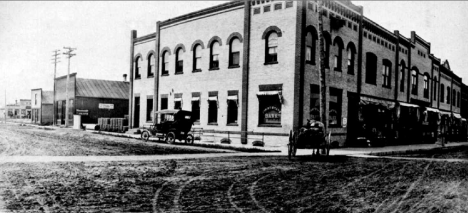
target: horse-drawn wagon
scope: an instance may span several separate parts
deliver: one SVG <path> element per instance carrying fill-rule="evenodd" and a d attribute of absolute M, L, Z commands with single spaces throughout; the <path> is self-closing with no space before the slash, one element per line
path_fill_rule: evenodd
<path fill-rule="evenodd" d="M 319 150 L 322 150 L 322 154 L 328 156 L 330 151 L 331 144 L 330 142 L 331 132 L 327 132 L 329 133 L 325 135 L 323 123 L 317 122 L 313 123 L 313 124 L 305 126 L 295 131 L 291 130 L 289 135 L 288 154 L 288 158 L 290 159 L 296 155 L 297 149 L 312 149 L 312 156 L 316 155 L 320 155 Z"/>

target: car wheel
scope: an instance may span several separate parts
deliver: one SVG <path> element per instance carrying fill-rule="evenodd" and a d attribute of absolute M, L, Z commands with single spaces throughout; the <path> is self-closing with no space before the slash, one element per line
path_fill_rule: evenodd
<path fill-rule="evenodd" d="M 145 141 L 148 141 L 150 136 L 149 132 L 145 131 L 141 133 L 141 139 Z"/>
<path fill-rule="evenodd" d="M 166 141 L 168 144 L 172 144 L 174 143 L 176 138 L 174 133 L 173 132 L 169 132 L 166 136 Z"/>
<path fill-rule="evenodd" d="M 190 134 L 188 135 L 187 136 L 185 140 L 186 143 L 189 144 L 193 144 L 194 142 L 194 137 Z"/>

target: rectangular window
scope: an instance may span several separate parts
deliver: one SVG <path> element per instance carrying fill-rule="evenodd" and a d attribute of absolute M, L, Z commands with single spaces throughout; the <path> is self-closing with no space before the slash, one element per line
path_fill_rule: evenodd
<path fill-rule="evenodd" d="M 219 68 L 219 61 L 218 54 L 213 54 L 212 56 L 212 60 L 211 69 L 215 69 Z"/>
<path fill-rule="evenodd" d="M 270 127 L 281 127 L 282 102 L 283 98 L 282 97 L 282 84 L 273 84 L 271 85 L 259 85 L 259 91 L 260 91 L 257 95 L 259 103 L 259 126 Z"/>
<path fill-rule="evenodd" d="M 313 6 L 312 3 L 309 2 L 308 5 L 308 9 L 313 10 Z"/>
<path fill-rule="evenodd" d="M 168 99 L 167 94 L 165 95 L 161 95 L 161 110 L 169 109 L 168 108 Z M 165 119 L 164 115 L 161 115 L 160 118 L 157 118 L 163 120 Z"/>
<path fill-rule="evenodd" d="M 334 57 L 334 70 L 337 71 L 341 71 L 341 67 L 339 65 L 339 57 L 340 56 L 336 55 Z"/>
<path fill-rule="evenodd" d="M 228 91 L 227 106 L 227 124 L 230 125 L 237 124 L 238 122 L 238 91 Z"/>
<path fill-rule="evenodd" d="M 306 46 L 306 61 L 312 61 L 312 55 L 311 57 L 312 53 L 312 47 L 310 46 Z"/>
<path fill-rule="evenodd" d="M 153 121 L 153 100 L 152 96 L 147 98 L 146 109 L 146 120 L 149 121 Z"/>
<path fill-rule="evenodd" d="M 192 99 L 191 103 L 192 103 L 191 109 L 192 113 L 192 118 L 194 122 L 200 122 L 200 93 L 195 92 L 193 93 L 192 94 Z"/>
<path fill-rule="evenodd" d="M 274 9 L 277 10 L 283 9 L 282 8 L 282 3 L 278 3 L 274 5 Z"/>
<path fill-rule="evenodd" d="M 256 14 L 260 14 L 260 8 L 254 8 L 253 10 L 253 14 L 256 15 Z"/>
<path fill-rule="evenodd" d="M 217 93 L 211 92 L 211 93 L 208 99 L 208 124 L 215 125 L 217 125 L 218 109 L 218 100 Z"/>
<path fill-rule="evenodd" d="M 341 126 L 341 122 L 342 94 L 342 90 L 340 89 L 333 88 L 329 87 L 330 91 L 329 110 L 329 126 Z"/>
<path fill-rule="evenodd" d="M 293 6 L 293 1 L 287 1 L 285 7 L 286 8 L 294 7 Z"/>
<path fill-rule="evenodd" d="M 270 8 L 272 8 L 268 5 L 269 6 L 264 6 L 264 12 L 270 12 Z"/>
<path fill-rule="evenodd" d="M 384 62 L 383 66 L 382 67 L 383 84 L 384 87 L 390 88 L 391 79 L 390 78 L 390 72 L 391 68 L 390 68 L 389 64 Z"/>
<path fill-rule="evenodd" d="M 240 52 L 233 52 L 231 55 L 232 59 L 232 63 L 231 66 L 239 66 L 240 62 Z"/>
<path fill-rule="evenodd" d="M 182 105 L 182 104 L 181 100 L 175 100 L 174 103 L 174 109 L 181 109 Z"/>
<path fill-rule="evenodd" d="M 310 87 L 310 99 L 309 118 L 312 120 L 320 121 L 320 89 L 319 85 L 311 84 Z"/>
<path fill-rule="evenodd" d="M 366 53 L 366 83 L 376 85 L 377 63 L 377 57 L 372 53 Z"/>

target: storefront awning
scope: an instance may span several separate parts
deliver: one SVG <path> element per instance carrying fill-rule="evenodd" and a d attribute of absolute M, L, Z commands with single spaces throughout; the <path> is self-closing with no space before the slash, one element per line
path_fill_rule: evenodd
<path fill-rule="evenodd" d="M 174 101 L 182 101 L 182 98 L 174 98 Z"/>
<path fill-rule="evenodd" d="M 443 115 L 451 115 L 451 113 L 450 112 L 440 111 L 440 114 Z"/>
<path fill-rule="evenodd" d="M 414 104 L 405 103 L 403 102 L 399 102 L 400 106 L 410 107 L 419 108 L 419 106 Z"/>
<path fill-rule="evenodd" d="M 460 119 L 462 118 L 460 114 L 456 113 L 452 113 L 455 118 Z"/>
<path fill-rule="evenodd" d="M 463 121 L 466 121 L 466 119 L 464 118 L 460 119 Z"/>
<path fill-rule="evenodd" d="M 434 108 L 428 107 L 426 107 L 426 111 L 429 111 L 439 113 L 439 110 Z"/>
<path fill-rule="evenodd" d="M 233 96 L 229 96 L 228 95 L 227 100 L 238 100 L 238 96 L 236 95 L 231 95 Z"/>
<path fill-rule="evenodd" d="M 257 92 L 257 96 L 267 96 L 274 95 L 278 95 L 282 92 L 280 91 L 260 91 L 262 92 Z"/>
<path fill-rule="evenodd" d="M 217 101 L 217 99 L 218 101 L 217 96 L 210 96 L 209 98 L 208 96 L 208 101 Z"/>
<path fill-rule="evenodd" d="M 380 105 L 389 108 L 394 108 L 395 106 L 395 102 L 391 101 L 383 100 L 367 97 L 361 96 L 360 104 L 363 105 L 370 105 L 368 104 L 376 105 Z"/>
<path fill-rule="evenodd" d="M 200 99 L 200 97 L 192 97 L 191 101 L 199 101 Z"/>

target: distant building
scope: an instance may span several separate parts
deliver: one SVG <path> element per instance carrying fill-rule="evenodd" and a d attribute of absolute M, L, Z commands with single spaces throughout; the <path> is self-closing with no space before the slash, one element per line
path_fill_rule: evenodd
<path fill-rule="evenodd" d="M 112 117 L 121 118 L 128 114 L 129 82 L 123 81 L 116 81 L 78 78 L 76 73 L 71 73 L 69 81 L 69 88 L 68 88 L 70 104 L 69 113 L 69 125 L 73 124 L 73 114 L 82 115 L 82 123 L 97 123 L 97 119 L 101 117 L 114 118 Z M 65 125 L 66 103 L 66 87 L 67 75 L 55 78 L 56 90 L 56 106 L 55 113 L 58 125 Z"/>
<path fill-rule="evenodd" d="M 10 118 L 18 118 L 16 119 L 25 118 L 30 118 L 31 114 L 31 103 L 30 99 L 20 99 L 20 100 L 19 104 L 17 100 L 16 99 L 15 104 L 8 104 L 6 105 L 7 117 Z"/>
<path fill-rule="evenodd" d="M 43 91 L 43 90 L 39 88 L 40 89 L 32 89 L 31 92 L 31 99 L 32 103 L 31 104 L 32 112 L 31 117 L 32 123 L 47 125 L 53 123 L 53 91 Z"/>

